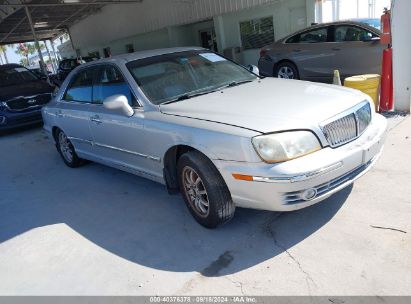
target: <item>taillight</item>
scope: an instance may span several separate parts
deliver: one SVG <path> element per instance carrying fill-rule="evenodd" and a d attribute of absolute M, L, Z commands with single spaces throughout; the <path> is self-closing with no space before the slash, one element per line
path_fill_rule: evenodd
<path fill-rule="evenodd" d="M 268 51 L 265 49 L 261 49 L 260 52 L 260 58 L 263 57 L 265 57 Z"/>

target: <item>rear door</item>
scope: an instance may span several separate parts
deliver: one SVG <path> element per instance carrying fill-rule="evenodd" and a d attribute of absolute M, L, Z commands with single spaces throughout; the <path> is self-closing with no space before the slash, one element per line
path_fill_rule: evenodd
<path fill-rule="evenodd" d="M 298 34 L 285 41 L 286 46 L 289 59 L 296 63 L 301 78 L 304 79 L 316 81 L 328 81 L 332 75 L 330 55 L 327 51 L 330 43 L 330 26 L 325 26 L 306 31 Z"/>
<path fill-rule="evenodd" d="M 56 120 L 59 126 L 70 139 L 79 154 L 90 154 L 92 151 L 92 138 L 89 125 L 90 109 L 92 98 L 92 90 L 93 80 L 97 71 L 97 67 L 89 67 L 80 70 L 73 76 L 62 98 L 60 107 L 56 114 Z"/>
<path fill-rule="evenodd" d="M 346 25 L 338 25 L 334 26 L 332 47 L 330 49 L 333 54 L 333 58 L 332 60 L 334 68 L 339 70 L 343 78 L 354 75 L 365 74 L 381 74 L 381 69 L 382 53 L 384 46 L 380 44 L 378 35 L 364 28 L 354 25 L 348 24 Z"/>

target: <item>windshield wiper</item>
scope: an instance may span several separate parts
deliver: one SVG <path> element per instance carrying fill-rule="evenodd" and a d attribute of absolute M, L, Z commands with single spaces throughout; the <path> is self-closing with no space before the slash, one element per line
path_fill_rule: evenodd
<path fill-rule="evenodd" d="M 195 97 L 212 93 L 228 87 L 232 87 L 240 85 L 246 83 L 255 81 L 253 80 L 243 80 L 241 81 L 234 81 L 221 87 L 207 91 L 195 93 L 187 93 L 179 96 L 171 100 L 162 103 L 159 105 L 165 105 L 175 103 L 184 100 L 190 99 L 194 97 Z"/>
<path fill-rule="evenodd" d="M 241 81 L 234 81 L 228 84 L 226 87 L 232 87 L 240 85 L 246 83 L 252 82 L 254 80 L 243 80 Z"/>
<path fill-rule="evenodd" d="M 222 86 L 215 90 L 221 90 L 225 88 L 238 86 L 239 85 L 246 83 L 252 82 L 255 80 L 243 80 L 241 81 L 235 81 L 231 82 L 228 84 L 226 84 Z"/>
<path fill-rule="evenodd" d="M 189 93 L 181 95 L 169 101 L 164 102 L 159 105 L 165 105 L 178 102 L 184 100 L 191 99 L 191 98 L 199 96 L 204 95 L 217 91 L 218 90 L 213 90 L 204 92 L 196 93 Z"/>

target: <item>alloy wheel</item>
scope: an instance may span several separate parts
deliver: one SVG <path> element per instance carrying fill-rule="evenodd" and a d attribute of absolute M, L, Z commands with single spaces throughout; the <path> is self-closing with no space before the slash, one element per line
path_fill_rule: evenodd
<path fill-rule="evenodd" d="M 282 66 L 278 71 L 278 78 L 289 79 L 295 79 L 295 77 L 294 72 L 292 68 L 288 66 Z"/>
<path fill-rule="evenodd" d="M 193 209 L 199 216 L 203 217 L 207 217 L 209 213 L 209 202 L 207 192 L 205 188 L 204 184 L 201 178 L 197 172 L 193 168 L 186 166 L 183 170 L 182 175 L 184 190 L 185 194 Z"/>
<path fill-rule="evenodd" d="M 70 163 L 73 161 L 73 153 L 70 142 L 69 141 L 66 135 L 62 132 L 60 132 L 59 135 L 59 147 L 62 154 L 65 160 Z"/>

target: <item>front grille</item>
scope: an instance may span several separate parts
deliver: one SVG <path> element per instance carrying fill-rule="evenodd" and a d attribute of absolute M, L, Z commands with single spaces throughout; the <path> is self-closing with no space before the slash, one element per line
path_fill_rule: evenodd
<path fill-rule="evenodd" d="M 342 185 L 347 182 L 352 181 L 369 167 L 373 163 L 374 159 L 373 159 L 368 162 L 343 175 L 336 178 L 326 183 L 314 187 L 317 193 L 316 198 L 320 197 L 324 195 Z M 307 201 L 302 198 L 302 193 L 305 191 L 298 191 L 296 192 L 289 192 L 284 194 L 283 198 L 284 204 L 293 204 L 306 203 Z"/>
<path fill-rule="evenodd" d="M 347 143 L 357 138 L 366 130 L 369 125 L 371 121 L 371 108 L 368 102 L 367 102 L 348 111 L 346 115 L 334 120 L 333 121 L 322 126 L 322 130 L 325 136 L 331 147 L 338 147 Z"/>
<path fill-rule="evenodd" d="M 46 104 L 50 101 L 51 97 L 51 93 L 44 93 L 46 94 L 41 94 L 33 96 L 25 97 L 20 97 L 10 100 L 6 102 L 6 105 L 10 111 L 21 111 L 32 108 L 40 107 Z"/>

